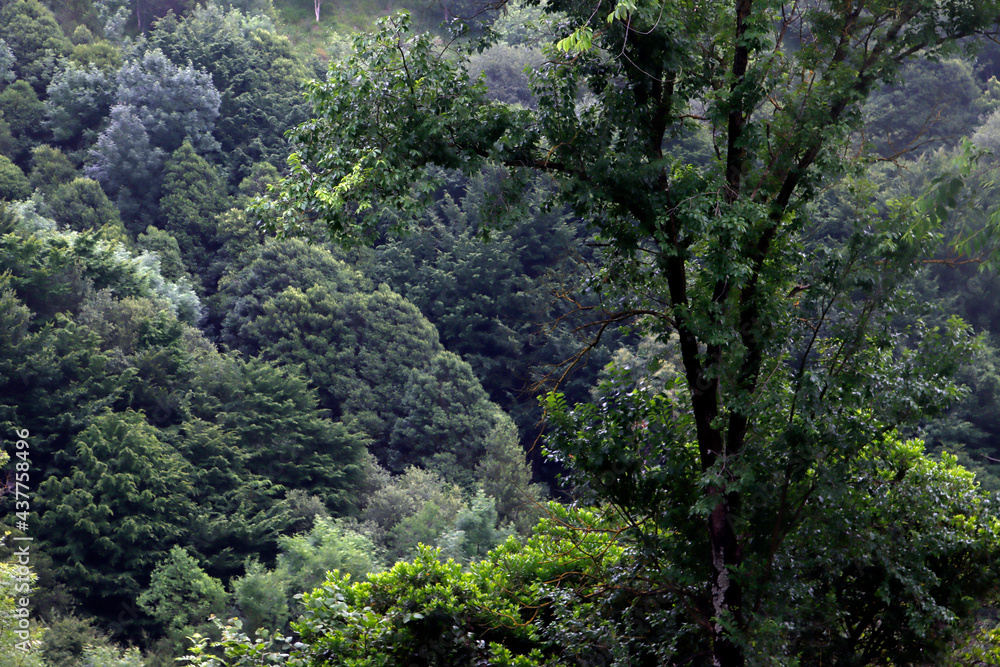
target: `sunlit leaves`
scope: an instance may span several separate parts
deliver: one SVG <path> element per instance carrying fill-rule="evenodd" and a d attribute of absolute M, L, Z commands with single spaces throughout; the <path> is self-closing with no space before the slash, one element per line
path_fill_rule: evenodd
<path fill-rule="evenodd" d="M 317 219 L 329 225 L 331 233 L 346 242 L 371 234 L 380 209 L 415 210 L 434 190 L 438 180 L 424 173 L 423 165 L 432 164 L 470 171 L 480 160 L 465 149 L 470 143 L 486 153 L 503 131 L 504 120 L 500 111 L 489 106 L 483 88 L 469 83 L 467 73 L 442 53 L 429 35 L 408 36 L 408 18 L 404 15 L 383 21 L 381 33 L 355 36 L 355 54 L 331 66 L 326 82 L 312 81 L 306 94 L 317 116 L 290 133 L 295 151 L 289 159 L 291 176 L 278 185 L 270 199 L 258 200 L 253 209 L 285 232 L 316 232 L 311 222 Z"/>

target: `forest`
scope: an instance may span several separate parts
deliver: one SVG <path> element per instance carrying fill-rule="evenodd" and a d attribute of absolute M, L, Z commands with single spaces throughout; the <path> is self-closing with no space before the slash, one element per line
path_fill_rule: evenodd
<path fill-rule="evenodd" d="M 1000 665 L 1000 140 L 1000 0 L 733 0 L 437 0 L 425 3 L 301 0 L 0 0 L 0 667 L 228 667 L 258 665 L 405 667 Z"/>

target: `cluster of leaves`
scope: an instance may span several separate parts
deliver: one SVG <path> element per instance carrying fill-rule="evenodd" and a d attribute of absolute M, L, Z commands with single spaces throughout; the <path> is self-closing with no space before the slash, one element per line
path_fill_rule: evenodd
<path fill-rule="evenodd" d="M 666 499 L 640 516 L 619 503 L 588 511 L 553 505 L 525 544 L 509 539 L 467 569 L 425 547 L 414 558 L 356 584 L 345 573 L 334 573 L 303 599 L 303 611 L 291 637 L 267 635 L 253 641 L 240 624 L 224 626 L 221 642 L 196 636 L 191 665 L 284 664 L 311 665 L 327 661 L 360 666 L 485 664 L 527 667 L 536 665 L 661 664 L 698 649 L 698 626 L 685 619 L 698 596 L 696 579 L 683 588 L 657 587 L 658 572 L 697 558 L 684 534 L 697 526 L 659 520 L 660 512 L 672 502 Z M 1000 526 L 988 499 L 978 490 L 972 475 L 949 457 L 937 462 L 923 454 L 923 443 L 890 436 L 889 443 L 872 443 L 862 457 L 869 467 L 855 470 L 850 483 L 835 496 L 812 499 L 800 510 L 808 527 L 802 538 L 779 548 L 772 584 L 782 588 L 765 606 L 775 622 L 755 630 L 750 660 L 767 662 L 789 656 L 814 664 L 848 658 L 864 664 L 902 661 L 934 662 L 949 649 L 949 639 L 966 632 L 974 602 L 965 592 L 995 590 L 997 582 L 988 565 L 998 545 Z M 968 656 L 990 650 L 987 635 L 955 654 Z M 796 577 L 782 581 L 782 573 L 793 571 Z"/>
<path fill-rule="evenodd" d="M 606 591 L 610 570 L 622 561 L 625 552 L 615 544 L 616 530 L 600 521 L 596 513 L 549 505 L 550 517 L 542 521 L 524 545 L 511 538 L 466 569 L 431 548 L 421 548 L 414 559 L 358 582 L 340 572 L 332 572 L 318 588 L 303 597 L 304 612 L 294 625 L 296 640 L 264 635 L 265 641 L 250 640 L 239 623 L 225 627 L 222 641 L 213 644 L 225 653 L 225 663 L 209 652 L 208 638 L 198 638 L 189 660 L 192 665 L 253 664 L 249 660 L 285 662 L 305 666 L 329 659 L 351 665 L 423 664 L 428 665 L 480 664 L 520 666 L 551 664 L 556 656 L 583 658 L 592 647 L 579 645 L 568 630 L 582 612 Z"/>

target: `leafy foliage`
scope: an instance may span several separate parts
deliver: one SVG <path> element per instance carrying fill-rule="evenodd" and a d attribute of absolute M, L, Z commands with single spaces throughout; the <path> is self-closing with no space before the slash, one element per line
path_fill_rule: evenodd
<path fill-rule="evenodd" d="M 58 56 L 67 55 L 71 47 L 69 40 L 65 37 L 50 10 L 37 0 L 14 0 L 4 3 L 0 10 L 0 30 L 4 35 L 5 42 L 14 54 L 15 59 L 14 70 L 18 78 L 32 85 L 38 93 L 43 93 L 52 75 L 53 67 Z"/>
<path fill-rule="evenodd" d="M 93 65 L 83 66 L 70 62 L 64 62 L 62 67 L 55 73 L 47 89 L 45 105 L 48 126 L 56 143 L 72 150 L 80 150 L 92 146 L 97 140 L 102 123 L 109 114 L 115 98 L 115 79 L 109 72 Z"/>
<path fill-rule="evenodd" d="M 68 182 L 56 186 L 47 202 L 51 217 L 65 229 L 79 231 L 96 231 L 101 232 L 102 237 L 108 240 L 124 241 L 126 237 L 125 229 L 121 221 L 117 210 L 96 181 L 88 178 L 75 178 Z"/>
<path fill-rule="evenodd" d="M 225 650 L 228 664 L 239 664 L 242 656 L 255 655 L 262 661 L 286 661 L 294 665 L 310 665 L 333 659 L 351 665 L 426 665 L 483 664 L 525 667 L 546 664 L 593 664 L 595 645 L 580 643 L 580 636 L 570 630 L 574 622 L 573 603 L 586 607 L 600 591 L 609 569 L 624 555 L 592 512 L 551 507 L 555 516 L 540 523 L 535 534 L 524 546 L 511 538 L 492 551 L 488 558 L 464 569 L 453 560 L 442 561 L 440 552 L 423 546 L 411 562 L 400 562 L 388 571 L 369 576 L 366 582 L 352 583 L 348 576 L 332 572 L 323 584 L 303 598 L 305 611 L 294 627 L 301 641 L 285 646 L 281 637 L 255 644 L 236 626 L 227 627 L 216 647 Z M 193 665 L 211 665 L 204 641 L 188 658 Z"/>
<path fill-rule="evenodd" d="M 32 190 L 29 182 L 23 171 L 7 157 L 0 155 L 0 199 L 9 200 L 14 200 L 27 199 L 31 194 Z"/>
<path fill-rule="evenodd" d="M 167 555 L 167 545 L 177 542 L 184 533 L 193 508 L 190 503 L 191 475 L 186 463 L 173 448 L 161 441 L 155 429 L 138 412 L 100 415 L 74 441 L 75 448 L 70 454 L 74 463 L 72 473 L 48 478 L 39 487 L 39 536 L 45 540 L 47 551 L 56 558 L 56 573 L 62 581 L 71 582 L 80 599 L 90 608 L 115 607 L 133 601 L 148 582 L 150 567 Z"/>
<path fill-rule="evenodd" d="M 233 185 L 248 176 L 253 164 L 265 160 L 276 163 L 285 153 L 284 131 L 305 118 L 298 93 L 299 83 L 306 71 L 295 59 L 290 42 L 276 32 L 274 25 L 260 12 L 224 10 L 217 4 L 197 6 L 183 21 L 171 16 L 159 22 L 149 41 L 151 47 L 160 49 L 178 68 L 190 64 L 210 74 L 215 87 L 220 92 L 219 121 L 215 135 L 220 141 L 226 170 Z"/>
<path fill-rule="evenodd" d="M 44 134 L 44 106 L 33 87 L 22 79 L 5 88 L 0 94 L 0 111 L 11 135 L 9 155 L 21 167 L 27 169 L 31 152 Z"/>
<path fill-rule="evenodd" d="M 139 606 L 167 628 L 167 637 L 179 644 L 197 628 L 204 625 L 211 614 L 223 613 L 227 599 L 227 594 L 221 583 L 206 574 L 199 566 L 196 560 L 182 548 L 174 546 L 164 560 L 159 563 L 153 571 L 149 587 L 138 598 Z"/>
<path fill-rule="evenodd" d="M 355 530 L 347 522 L 337 522 L 318 517 L 309 532 L 283 538 L 280 542 L 281 552 L 277 560 L 277 573 L 284 579 L 287 590 L 297 593 L 311 590 L 321 583 L 329 571 L 338 571 L 359 580 L 381 569 L 376 548 L 370 539 Z"/>
<path fill-rule="evenodd" d="M 658 6 L 622 3 L 602 14 L 586 1 L 558 0 L 544 9 L 567 16 L 546 66 L 533 76 L 534 110 L 490 101 L 483 83 L 467 79 L 463 53 L 444 54 L 429 35 L 410 36 L 406 15 L 384 21 L 376 34 L 355 38 L 355 52 L 308 88 L 314 118 L 293 131 L 289 175 L 254 207 L 282 234 L 311 233 L 324 226 L 335 240 L 356 242 L 383 230 L 388 216 L 394 229 L 407 227 L 444 179 L 436 169 L 489 170 L 504 176 L 484 210 L 483 219 L 499 224 L 517 214 L 532 169 L 551 175 L 561 196 L 611 250 L 598 286 L 615 305 L 605 324 L 636 321 L 663 344 L 676 334 L 681 376 L 663 392 L 618 388 L 595 408 L 580 407 L 579 422 L 564 416 L 553 451 L 570 465 L 576 482 L 592 487 L 630 531 L 654 577 L 633 570 L 620 581 L 660 605 L 650 635 L 632 644 L 615 614 L 582 624 L 581 635 L 602 638 L 614 659 L 659 662 L 705 659 L 726 667 L 762 658 L 791 664 L 811 650 L 808 629 L 783 631 L 799 613 L 795 586 L 811 576 L 803 561 L 783 555 L 812 527 L 807 513 L 857 475 L 868 494 L 879 484 L 869 462 L 893 459 L 892 431 L 942 407 L 960 394 L 949 379 L 956 349 L 968 349 L 969 329 L 957 319 L 938 327 L 898 319 L 908 306 L 904 288 L 919 260 L 931 257 L 942 239 L 943 223 L 975 161 L 967 149 L 917 197 L 882 198 L 860 177 L 852 181 L 862 200 L 845 235 L 824 238 L 807 213 L 820 188 L 860 168 L 850 161 L 866 98 L 897 75 L 913 55 L 942 56 L 956 41 L 991 26 L 1000 10 L 996 3 L 952 3 L 944 13 L 926 4 L 788 7 L 757 3 Z M 941 647 L 927 631 L 934 618 L 969 616 L 959 598 L 922 588 L 906 633 L 882 634 L 864 617 L 854 625 L 859 661 L 879 662 L 877 650 L 935 652 Z M 995 247 L 995 222 L 990 218 L 951 246 L 968 254 Z M 708 132 L 716 151 L 693 165 L 685 138 Z M 886 600 L 914 593 L 878 582 Z M 935 557 L 914 567 L 937 578 Z M 829 613 L 851 614 L 849 600 L 838 600 Z M 991 533 L 972 529 L 988 553 Z M 962 587 L 968 596 L 991 586 Z M 552 413 L 569 414 L 557 398 Z M 871 519 L 885 531 L 886 514 Z M 899 617 L 884 632 L 897 633 Z"/>
<path fill-rule="evenodd" d="M 499 521 L 514 526 L 521 534 L 527 534 L 539 517 L 543 491 L 540 484 L 532 484 L 532 469 L 525 459 L 525 454 L 520 445 L 517 431 L 512 422 L 501 420 L 486 437 L 484 457 L 476 464 L 475 474 L 479 484 L 487 496 L 493 499 Z"/>
<path fill-rule="evenodd" d="M 159 203 L 163 228 L 175 237 L 184 249 L 185 266 L 199 277 L 203 289 L 213 292 L 219 278 L 210 274 L 211 258 L 222 244 L 215 233 L 215 217 L 227 207 L 228 201 L 224 194 L 223 182 L 214 168 L 196 153 L 190 142 L 185 140 L 166 162 L 164 170 L 163 195 Z"/>
<path fill-rule="evenodd" d="M 42 629 L 34 624 L 28 624 L 29 619 L 19 613 L 18 608 L 24 608 L 19 602 L 26 599 L 31 588 L 37 581 L 37 577 L 28 567 L 17 564 L 16 559 L 0 563 L 0 642 L 3 652 L 0 656 L 0 667 L 41 667 L 45 664 L 42 659 L 40 648 L 42 633 Z M 23 617 L 26 622 L 25 627 L 21 627 L 19 622 Z M 10 533 L 6 532 L 3 536 L 5 540 L 10 538 Z M 5 452 L 0 463 L 7 463 Z"/>
<path fill-rule="evenodd" d="M 70 182 L 76 175 L 76 171 L 70 161 L 59 149 L 46 145 L 42 145 L 35 148 L 32 152 L 30 179 L 31 187 L 41 189 L 48 193 L 55 187 Z"/>

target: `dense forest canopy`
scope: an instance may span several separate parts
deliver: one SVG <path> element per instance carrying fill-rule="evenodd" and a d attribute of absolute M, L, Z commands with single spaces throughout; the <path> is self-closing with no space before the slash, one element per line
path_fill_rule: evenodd
<path fill-rule="evenodd" d="M 994 1 L 730 2 L 442 2 L 427 6 L 293 0 L 0 0 L 0 461 L 8 484 L 0 495 L 0 666 L 191 665 L 974 665 L 1000 662 L 996 609 L 1000 569 L 997 259 L 1000 8 Z"/>

